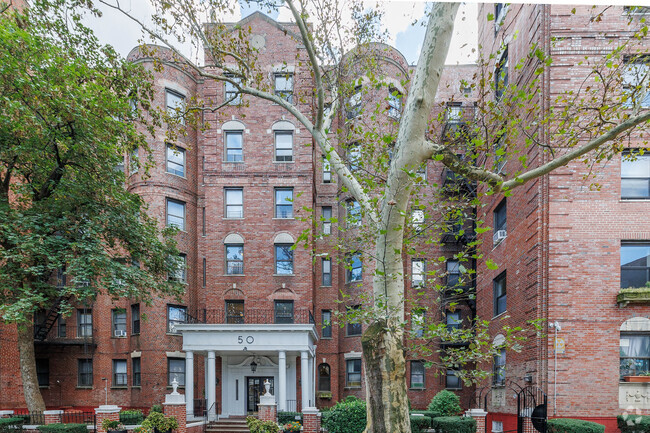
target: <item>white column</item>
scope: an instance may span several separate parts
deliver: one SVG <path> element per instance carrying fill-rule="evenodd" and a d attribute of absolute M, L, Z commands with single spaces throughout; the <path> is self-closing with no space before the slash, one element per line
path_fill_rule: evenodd
<path fill-rule="evenodd" d="M 193 351 L 186 351 L 185 382 L 186 413 L 188 417 L 193 417 L 194 402 L 194 370 L 193 368 L 194 364 Z"/>
<path fill-rule="evenodd" d="M 286 351 L 279 351 L 278 356 L 278 379 L 279 383 L 278 390 L 278 411 L 286 411 L 287 382 L 286 377 Z"/>
<path fill-rule="evenodd" d="M 310 386 L 309 385 L 311 380 L 310 379 L 309 369 L 308 352 L 303 350 L 301 353 L 301 393 L 302 411 L 309 406 Z"/>
<path fill-rule="evenodd" d="M 315 389 L 314 376 L 314 357 L 309 354 L 308 358 L 309 374 L 308 379 L 309 377 L 309 391 L 310 389 L 309 398 L 310 402 L 309 407 L 315 407 L 315 402 L 314 393 Z"/>
<path fill-rule="evenodd" d="M 209 420 L 215 419 L 215 412 L 216 408 L 213 406 L 216 400 L 216 385 L 215 370 L 216 366 L 215 361 L 215 351 L 208 351 L 207 368 L 207 381 L 206 385 L 207 393 L 207 406 L 210 412 L 208 415 Z"/>

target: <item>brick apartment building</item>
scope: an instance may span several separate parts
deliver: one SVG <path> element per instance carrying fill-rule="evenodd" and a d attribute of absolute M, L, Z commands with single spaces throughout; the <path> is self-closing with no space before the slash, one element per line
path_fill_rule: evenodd
<path fill-rule="evenodd" d="M 177 239 L 188 269 L 179 277 L 188 284 L 184 300 L 160 299 L 150 306 L 127 300 L 113 301 L 100 297 L 91 305 L 80 305 L 74 316 L 59 318 L 37 336 L 37 366 L 47 407 L 99 405 L 105 401 L 107 385 L 109 402 L 132 407 L 147 407 L 162 400 L 174 378 L 197 400 L 205 398 L 208 409 L 225 417 L 255 412 L 261 382 L 270 379 L 281 410 L 328 406 L 348 395 L 363 396 L 364 382 L 361 359 L 361 324 L 336 325 L 335 312 L 362 305 L 361 294 L 371 286 L 372 271 L 361 256 L 334 248 L 339 236 L 354 237 L 357 205 L 345 194 L 306 130 L 278 105 L 248 97 L 204 116 L 209 129 L 193 130 L 170 147 L 162 137 L 152 142 L 154 166 L 146 178 L 126 161 L 128 188 L 144 197 L 153 216 L 182 230 Z M 484 261 L 476 262 L 476 301 L 447 312 L 430 296 L 410 307 L 412 326 L 407 337 L 417 343 L 421 308 L 444 314 L 427 313 L 426 320 L 446 320 L 450 326 L 467 325 L 473 315 L 492 320 L 495 342 L 503 325 L 517 326 L 534 317 L 558 324 L 565 348 L 554 355 L 554 328 L 547 327 L 546 336 L 532 333 L 520 353 L 508 351 L 495 359 L 493 382 L 476 388 L 465 386 L 449 371 L 426 369 L 416 353 L 407 352 L 409 396 L 414 408 L 423 408 L 440 389 L 448 388 L 460 393 L 465 407 L 476 393 L 487 397 L 488 431 L 512 430 L 517 422 L 516 391 L 531 384 L 548 395 L 548 416 L 590 418 L 607 424 L 610 431 L 614 417 L 630 406 L 650 410 L 645 385 L 622 382 L 624 364 L 638 373 L 650 369 L 650 309 L 638 300 L 616 303 L 620 288 L 650 282 L 650 227 L 648 223 L 650 160 L 646 154 L 633 163 L 614 160 L 596 167 L 603 188 L 595 192 L 582 177 L 585 167 L 577 162 L 515 190 L 510 197 L 487 196 L 477 215 L 495 229 L 480 236 L 486 257 L 499 264 L 499 270 L 489 270 Z M 553 95 L 574 85 L 585 71 L 575 67 L 579 57 L 603 55 L 609 48 L 601 33 L 624 37 L 629 15 L 622 7 L 606 9 L 600 22 L 589 22 L 591 8 L 566 6 L 479 4 L 479 39 L 485 52 L 505 52 L 495 67 L 507 70 L 511 84 L 527 78 L 528 68 L 514 68 L 533 42 L 554 56 L 554 64 L 541 78 L 539 100 L 548 103 Z M 309 71 L 295 62 L 304 49 L 290 36 L 296 27 L 256 13 L 238 23 L 253 28 L 252 38 L 275 92 L 293 100 L 303 112 L 311 111 L 313 82 Z M 162 72 L 155 72 L 156 104 L 172 108 L 195 97 L 222 102 L 233 96 L 232 89 L 220 83 L 201 79 L 169 63 Z M 406 258 L 407 298 L 414 298 L 428 272 L 445 274 L 442 285 L 459 278 L 455 255 L 471 237 L 454 236 L 453 230 L 441 246 L 427 246 L 426 254 Z M 396 128 L 401 103 L 389 94 L 409 94 L 401 84 L 413 69 L 396 49 L 378 45 L 373 48 L 389 87 L 369 90 L 361 100 L 387 100 L 384 129 Z M 12 326 L 0 327 L 0 407 L 24 407 Z M 438 97 L 443 106 L 448 100 L 446 127 L 462 121 L 455 114 L 471 112 L 474 95 L 460 86 L 460 78 L 472 79 L 476 65 L 446 67 Z M 431 185 L 458 184 L 459 178 L 430 161 L 422 174 Z M 288 249 L 305 230 L 314 249 Z M 549 156 L 533 147 L 529 149 L 529 165 L 541 164 Z M 129 58 L 153 70 L 152 60 L 134 49 Z M 340 128 L 356 120 L 347 109 L 341 113 Z M 426 261 L 443 255 L 449 259 L 441 264 Z M 503 170 L 514 170 L 515 161 L 508 161 Z M 196 411 L 190 398 L 187 413 Z M 426 184 L 420 193 L 432 193 Z"/>

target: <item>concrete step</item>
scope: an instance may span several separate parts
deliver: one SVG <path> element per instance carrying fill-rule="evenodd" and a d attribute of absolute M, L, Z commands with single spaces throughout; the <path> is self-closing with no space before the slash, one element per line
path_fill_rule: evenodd
<path fill-rule="evenodd" d="M 218 421 L 211 422 L 206 428 L 206 432 L 217 433 L 248 433 L 250 432 L 247 426 L 245 418 L 228 418 L 226 419 L 221 419 Z"/>

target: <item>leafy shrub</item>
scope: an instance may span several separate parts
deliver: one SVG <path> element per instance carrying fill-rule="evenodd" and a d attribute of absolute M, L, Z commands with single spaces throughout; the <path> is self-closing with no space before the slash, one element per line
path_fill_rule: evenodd
<path fill-rule="evenodd" d="M 576 419 L 549 419 L 547 426 L 547 433 L 604 433 L 605 427 L 606 426 L 593 422 Z"/>
<path fill-rule="evenodd" d="M 432 427 L 439 433 L 476 433 L 476 420 L 469 417 L 450 416 L 446 417 L 437 417 L 432 420 Z"/>
<path fill-rule="evenodd" d="M 86 424 L 74 424 L 70 423 L 68 424 L 58 423 L 54 423 L 56 424 L 41 425 L 36 428 L 43 433 L 87 433 L 88 430 Z"/>
<path fill-rule="evenodd" d="M 175 417 L 166 417 L 163 413 L 155 412 L 151 411 L 145 420 L 141 424 L 145 431 L 151 431 L 156 430 L 160 432 L 166 432 L 172 430 L 176 430 L 178 427 L 178 423 Z"/>
<path fill-rule="evenodd" d="M 443 417 L 448 417 L 458 415 L 462 410 L 459 403 L 461 398 L 454 393 L 447 390 L 442 390 L 434 396 L 429 405 L 428 410 L 438 413 Z"/>
<path fill-rule="evenodd" d="M 142 423 L 144 419 L 144 416 L 141 410 L 125 410 L 120 412 L 119 416 L 119 420 L 122 424 L 127 425 L 138 425 Z"/>
<path fill-rule="evenodd" d="M 106 431 L 112 431 L 123 430 L 124 428 L 122 424 L 119 421 L 106 418 L 102 421 L 102 428 Z"/>
<path fill-rule="evenodd" d="M 10 418 L 0 418 L 0 433 L 13 433 L 21 430 L 21 427 L 24 422 L 24 417 L 12 417 Z"/>
<path fill-rule="evenodd" d="M 434 418 L 444 416 L 439 413 L 434 411 L 424 410 L 418 411 L 420 410 L 414 410 L 409 412 L 411 415 L 416 414 L 421 414 L 432 419 Z"/>
<path fill-rule="evenodd" d="M 429 416 L 410 416 L 411 432 L 414 433 L 421 433 L 421 431 L 425 429 L 430 429 L 432 420 Z"/>
<path fill-rule="evenodd" d="M 296 421 L 292 421 L 292 422 L 287 423 L 282 426 L 283 430 L 284 433 L 299 433 L 301 430 L 302 424 Z"/>
<path fill-rule="evenodd" d="M 277 413 L 278 417 L 278 422 L 280 425 L 284 425 L 284 424 L 296 421 L 296 416 L 300 417 L 299 418 L 298 420 L 302 423 L 302 413 L 299 412 L 281 411 Z"/>
<path fill-rule="evenodd" d="M 250 433 L 279 433 L 279 426 L 272 421 L 262 421 L 256 418 L 248 416 L 246 420 Z"/>
<path fill-rule="evenodd" d="M 650 416 L 622 415 L 617 416 L 617 423 L 621 433 L 646 433 L 650 432 Z"/>
<path fill-rule="evenodd" d="M 366 402 L 352 396 L 348 396 L 345 401 L 340 402 L 335 405 L 327 412 L 323 413 L 321 420 L 322 424 L 328 431 L 328 433 L 361 433 L 365 429 L 366 423 Z"/>
<path fill-rule="evenodd" d="M 158 404 L 156 404 L 152 406 L 150 410 L 150 413 L 155 412 L 159 413 L 163 413 L 163 410 L 162 405 Z"/>

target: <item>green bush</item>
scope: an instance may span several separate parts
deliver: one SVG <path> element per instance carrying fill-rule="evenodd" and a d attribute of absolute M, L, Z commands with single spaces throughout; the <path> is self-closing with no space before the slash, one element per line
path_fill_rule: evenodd
<path fill-rule="evenodd" d="M 593 422 L 576 419 L 564 419 L 560 418 L 558 419 L 552 419 L 548 420 L 547 429 L 547 433 L 604 433 L 605 427 L 606 426 Z"/>
<path fill-rule="evenodd" d="M 302 413 L 299 412 L 281 411 L 277 413 L 278 417 L 278 423 L 281 425 L 292 422 L 297 421 L 296 416 L 299 416 L 298 420 L 302 425 Z"/>
<path fill-rule="evenodd" d="M 152 410 L 147 417 L 141 424 L 143 428 L 147 431 L 151 431 L 155 429 L 160 432 L 167 432 L 171 430 L 176 430 L 178 427 L 178 422 L 176 418 L 172 416 L 168 417 L 163 414 Z"/>
<path fill-rule="evenodd" d="M 13 433 L 17 431 L 17 430 L 21 430 L 21 427 L 24 423 L 24 417 L 12 417 L 10 418 L 0 418 L 0 433 Z"/>
<path fill-rule="evenodd" d="M 158 404 L 156 404 L 152 406 L 150 410 L 150 414 L 152 412 L 163 413 L 163 410 L 162 405 Z"/>
<path fill-rule="evenodd" d="M 459 396 L 452 392 L 447 390 L 442 390 L 434 396 L 428 407 L 428 410 L 438 413 L 443 417 L 448 417 L 458 415 L 462 410 L 459 404 L 460 400 Z"/>
<path fill-rule="evenodd" d="M 621 433 L 650 433 L 650 416 L 626 415 L 619 415 L 617 418 L 617 423 Z"/>
<path fill-rule="evenodd" d="M 439 413 L 434 411 L 424 410 L 414 410 L 410 412 L 411 415 L 416 414 L 421 414 L 432 419 L 438 417 L 439 417 L 443 416 Z"/>
<path fill-rule="evenodd" d="M 436 429 L 437 433 L 476 433 L 477 428 L 475 419 L 469 417 L 450 416 L 446 417 L 437 417 L 432 420 L 432 428 Z"/>
<path fill-rule="evenodd" d="M 366 402 L 350 395 L 346 400 L 338 403 L 327 412 L 323 413 L 321 420 L 322 425 L 328 430 L 328 433 L 362 433 L 366 425 Z"/>
<path fill-rule="evenodd" d="M 139 410 L 124 410 L 119 413 L 119 420 L 121 424 L 128 425 L 138 425 L 142 423 L 144 419 L 143 411 Z"/>
<path fill-rule="evenodd" d="M 37 427 L 38 430 L 43 433 L 87 433 L 88 431 L 86 424 L 74 424 L 70 423 L 68 424 L 58 423 L 53 424 L 43 425 Z"/>
<path fill-rule="evenodd" d="M 431 424 L 432 420 L 429 416 L 410 416 L 411 432 L 414 433 L 419 433 L 423 430 L 431 428 Z"/>
<path fill-rule="evenodd" d="M 250 433 L 279 433 L 279 426 L 272 421 L 262 421 L 256 418 L 248 416 L 246 420 Z"/>

